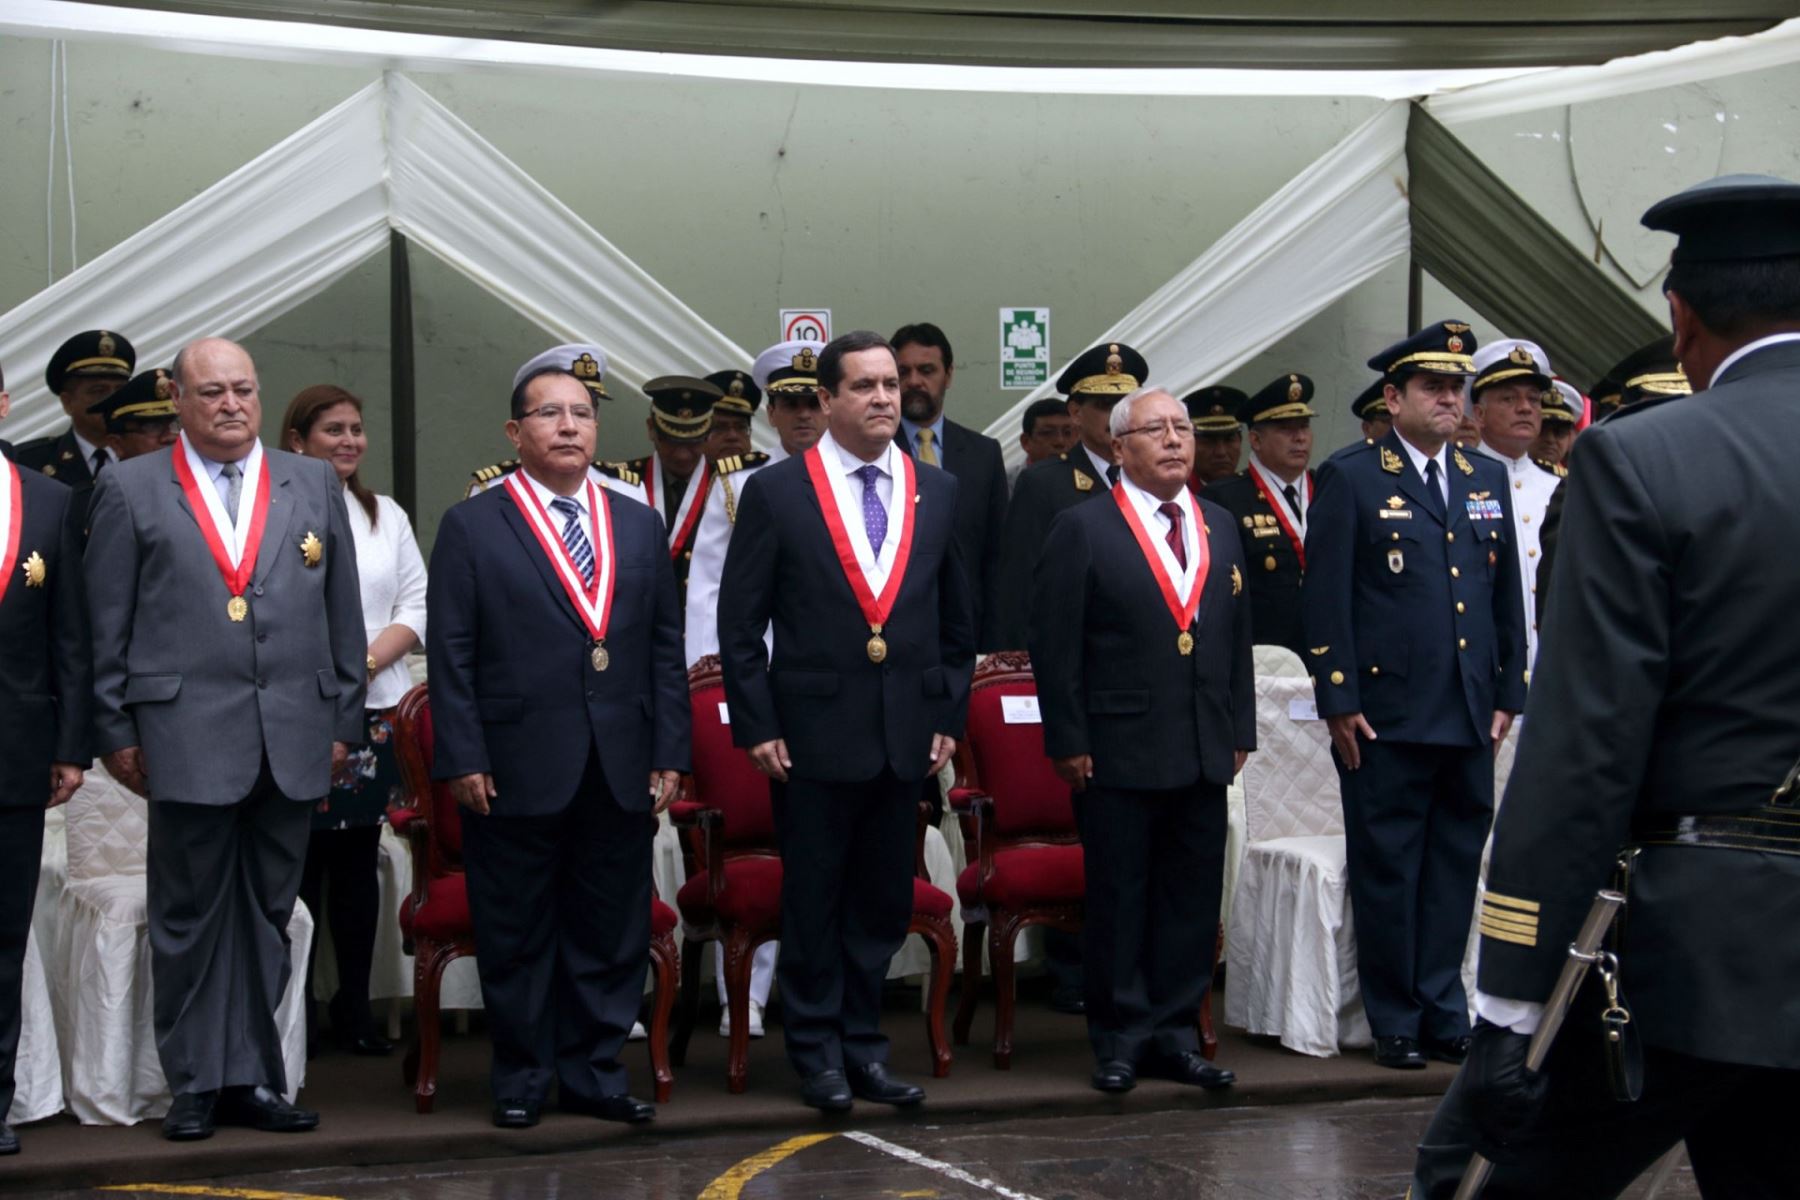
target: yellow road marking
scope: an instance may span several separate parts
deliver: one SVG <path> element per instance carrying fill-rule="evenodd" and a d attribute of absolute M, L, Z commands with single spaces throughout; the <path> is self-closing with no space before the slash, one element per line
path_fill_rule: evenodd
<path fill-rule="evenodd" d="M 214 1187 L 210 1186 L 154 1183 L 104 1186 L 97 1190 L 104 1191 L 148 1193 L 152 1194 L 230 1198 L 234 1200 L 342 1200 L 338 1197 L 257 1189 Z"/>
<path fill-rule="evenodd" d="M 700 1194 L 698 1200 L 737 1200 L 743 1189 L 754 1177 L 803 1149 L 837 1136 L 833 1133 L 803 1135 L 789 1139 L 745 1159 L 733 1166 L 708 1185 Z"/>

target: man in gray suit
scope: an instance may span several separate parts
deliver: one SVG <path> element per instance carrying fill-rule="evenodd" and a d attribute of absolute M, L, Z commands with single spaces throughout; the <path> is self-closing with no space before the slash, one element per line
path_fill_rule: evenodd
<path fill-rule="evenodd" d="M 174 1101 L 163 1128 L 172 1141 L 208 1138 L 217 1122 L 280 1132 L 312 1129 L 318 1116 L 287 1104 L 284 1063 L 273 1013 L 290 979 L 287 927 L 300 882 L 312 806 L 329 792 L 332 774 L 361 735 L 366 652 L 354 550 L 341 488 L 328 464 L 260 446 L 261 409 L 255 367 L 243 348 L 218 338 L 191 343 L 175 360 L 176 403 L 183 434 L 174 446 L 117 465 L 103 474 L 93 499 L 85 570 L 95 655 L 96 739 L 110 774 L 149 799 L 148 909 L 158 1050 Z"/>

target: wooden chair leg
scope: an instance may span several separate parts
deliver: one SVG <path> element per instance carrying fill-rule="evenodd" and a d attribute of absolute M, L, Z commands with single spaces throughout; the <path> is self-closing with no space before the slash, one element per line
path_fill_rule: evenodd
<path fill-rule="evenodd" d="M 413 1052 L 409 1053 L 416 1111 L 421 1114 L 432 1113 L 434 1105 L 441 1038 L 440 997 L 442 975 L 448 964 L 459 956 L 454 945 L 420 938 L 415 959 L 415 1040 Z"/>
<path fill-rule="evenodd" d="M 965 920 L 963 928 L 962 971 L 961 992 L 953 1028 L 955 1045 L 968 1045 L 972 1023 L 977 1008 L 982 978 L 982 963 L 986 929 L 985 923 Z"/>
<path fill-rule="evenodd" d="M 701 961 L 707 942 L 683 936 L 680 954 L 680 993 L 679 1010 L 670 1047 L 670 1060 L 675 1067 L 685 1066 L 689 1043 L 697 1019 L 700 985 Z"/>
<path fill-rule="evenodd" d="M 996 1011 L 993 1059 L 996 1069 L 1009 1070 L 1013 1046 L 1013 1033 L 1016 1001 L 1014 947 L 1018 930 L 1016 920 L 1003 915 L 1000 919 L 991 920 L 989 927 L 988 947 L 994 980 Z"/>
<path fill-rule="evenodd" d="M 749 993 L 755 946 L 752 934 L 743 928 L 732 928 L 726 937 L 724 954 L 727 1002 L 731 1023 L 728 1056 L 728 1092 L 741 1095 L 747 1088 L 747 1063 L 749 1036 Z"/>
<path fill-rule="evenodd" d="M 927 1036 L 933 1060 L 933 1076 L 939 1078 L 948 1077 L 953 1056 L 944 1032 L 950 979 L 956 964 L 956 947 L 953 929 L 945 917 L 915 918 L 911 931 L 921 934 L 931 958 L 932 968 L 926 1014 Z"/>
<path fill-rule="evenodd" d="M 1215 943 L 1215 952 L 1212 958 L 1207 988 L 1204 994 L 1198 1017 L 1199 1034 L 1203 1056 L 1210 1061 L 1217 1057 L 1218 1045 L 1212 1018 L 1212 981 L 1216 979 L 1223 946 L 1224 933 L 1222 922 L 1219 927 Z"/>
<path fill-rule="evenodd" d="M 657 1103 L 667 1103 L 672 1093 L 673 1074 L 670 1066 L 669 1043 L 670 1019 L 676 997 L 678 953 L 673 935 L 666 933 L 652 940 L 651 953 L 654 980 L 650 1022 L 648 1032 L 649 1052 L 654 1082 L 654 1098 Z"/>

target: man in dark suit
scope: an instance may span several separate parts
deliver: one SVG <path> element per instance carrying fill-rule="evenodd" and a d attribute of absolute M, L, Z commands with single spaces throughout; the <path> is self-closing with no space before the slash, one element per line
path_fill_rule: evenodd
<path fill-rule="evenodd" d="M 931 322 L 903 325 L 890 340 L 898 360 L 902 393 L 901 428 L 894 440 L 918 461 L 947 471 L 958 481 L 955 538 L 973 598 L 978 650 L 984 653 L 1003 648 L 996 642 L 997 604 L 1001 547 L 1009 493 L 1001 446 L 995 439 L 948 419 L 944 411 L 946 394 L 954 375 L 954 354 L 945 334 Z"/>
<path fill-rule="evenodd" d="M 998 648 L 1021 649 L 1028 638 L 1033 572 L 1046 546 L 1050 527 L 1058 512 L 1081 502 L 1106 496 L 1117 474 L 1108 422 L 1112 406 L 1147 380 L 1148 366 L 1141 354 L 1121 342 L 1097 345 L 1073 359 L 1056 380 L 1057 391 L 1068 397 L 1068 408 L 1079 429 L 1080 443 L 1065 454 L 1030 467 L 1019 474 L 1006 518 L 1002 540 L 996 641 Z"/>
<path fill-rule="evenodd" d="M 1460 1063 L 1469 1040 L 1468 1007 L 1460 973 L 1472 915 L 1480 857 L 1493 811 L 1494 749 L 1525 702 L 1525 628 L 1505 474 L 1497 464 L 1452 445 L 1476 340 L 1465 321 L 1437 322 L 1375 356 L 1369 366 L 1383 373 L 1394 428 L 1384 440 L 1343 449 L 1321 465 L 1308 523 L 1302 621 L 1319 713 L 1328 721 L 1343 800 L 1360 984 L 1380 1066 L 1423 1069 L 1427 1056 Z"/>
<path fill-rule="evenodd" d="M 689 761 L 690 722 L 677 593 L 662 519 L 655 509 L 618 498 L 588 479 L 597 432 L 594 400 L 577 376 L 558 367 L 532 372 L 514 388 L 506 430 L 522 465 L 505 483 L 451 508 L 438 529 L 428 589 L 429 658 L 436 778 L 447 780 L 462 810 L 465 863 L 480 975 L 492 1042 L 493 1123 L 503 1129 L 535 1126 L 553 1079 L 564 1110 L 635 1124 L 653 1119 L 654 1106 L 627 1095 L 625 1068 L 617 1061 L 639 1007 L 650 938 L 652 835 Z"/>
<path fill-rule="evenodd" d="M 140 373 L 93 405 L 91 411 L 103 420 L 106 433 L 104 445 L 117 461 L 122 462 L 175 445 L 179 434 L 174 400 L 175 386 L 171 372 L 158 368 Z M 87 513 L 91 505 L 95 485 L 91 482 L 74 487 L 74 512 L 85 547 Z"/>
<path fill-rule="evenodd" d="M 158 1054 L 174 1100 L 162 1128 L 171 1141 L 210 1137 L 217 1122 L 284 1132 L 312 1129 L 318 1115 L 288 1104 L 284 1060 L 274 1013 L 290 978 L 287 927 L 300 884 L 311 815 L 352 744 L 363 739 L 366 643 L 353 541 L 339 481 L 328 464 L 260 446 L 260 386 L 248 352 L 224 339 L 201 339 L 179 353 L 173 371 L 182 436 L 175 446 L 103 469 L 91 506 L 84 578 L 94 646 L 97 738 L 108 773 L 149 800 L 148 913 Z"/>
<path fill-rule="evenodd" d="M 1793 998 L 1800 973 L 1800 867 L 1793 765 L 1800 742 L 1800 559 L 1783 552 L 1800 520 L 1791 451 L 1800 434 L 1800 185 L 1764 176 L 1730 176 L 1697 185 L 1650 208 L 1643 223 L 1680 236 L 1665 284 L 1679 362 L 1700 392 L 1692 403 L 1673 395 L 1629 402 L 1576 441 L 1561 538 L 1562 556 L 1546 616 L 1531 705 L 1497 827 L 1480 916 L 1479 1023 L 1470 1058 L 1422 1141 L 1415 1195 L 1450 1196 L 1473 1143 L 1498 1163 L 1486 1197 L 1612 1197 L 1683 1139 L 1702 1196 L 1759 1199 L 1800 1195 L 1800 1170 L 1792 1150 L 1792 1099 L 1800 1082 L 1800 1027 Z M 1608 1084 L 1596 986 L 1576 1003 L 1539 1075 L 1522 1071 L 1523 1051 L 1597 890 L 1616 885 L 1615 861 L 1624 847 L 1636 849 L 1626 877 L 1627 919 L 1613 933 L 1631 1035 L 1642 1040 L 1641 1097 L 1624 1103 Z"/>
<path fill-rule="evenodd" d="M 130 379 L 135 363 L 135 351 L 124 335 L 104 330 L 88 330 L 71 337 L 57 349 L 46 369 L 45 378 L 50 393 L 57 395 L 72 424 L 62 435 L 33 439 L 17 446 L 14 457 L 21 467 L 44 473 L 72 487 L 91 485 L 106 466 L 117 461 L 117 454 L 106 445 L 104 419 L 93 412 L 92 407 Z"/>
<path fill-rule="evenodd" d="M 1242 403 L 1241 414 L 1250 431 L 1251 455 L 1244 471 L 1208 485 L 1202 495 L 1227 510 L 1240 537 L 1246 564 L 1254 643 L 1284 646 L 1304 656 L 1300 611 L 1301 586 L 1305 571 L 1304 541 L 1314 481 L 1308 467 L 1312 446 L 1312 380 L 1304 375 L 1289 373 L 1281 376 Z"/>
<path fill-rule="evenodd" d="M 71 490 L 0 458 L 0 1156 L 19 1152 L 19 1139 L 4 1121 L 14 1097 L 16 1056 L 21 1030 L 22 977 L 42 850 L 45 809 L 65 802 L 82 783 L 85 765 L 90 762 L 91 655 L 83 599 L 78 522 L 70 515 Z M 0 378 L 0 420 L 6 417 L 11 403 Z"/>
<path fill-rule="evenodd" d="M 818 386 L 828 431 L 813 448 L 760 470 L 745 486 L 725 565 L 719 603 L 720 649 L 734 741 L 770 779 L 783 870 L 779 977 L 789 1058 L 803 1079 L 802 1100 L 827 1112 L 849 1109 L 853 1097 L 905 1106 L 923 1101 L 923 1090 L 886 1074 L 887 1039 L 879 1028 L 881 989 L 888 963 L 904 940 L 913 898 L 913 851 L 920 786 L 950 759 L 965 719 L 975 646 L 970 597 L 955 542 L 957 480 L 945 471 L 915 462 L 894 444 L 902 405 L 896 355 L 879 335 L 859 331 L 831 341 L 818 358 Z M 763 638 L 773 623 L 773 658 Z"/>
<path fill-rule="evenodd" d="M 1130 395 L 1112 410 L 1111 427 L 1122 474 L 1105 503 L 1075 506 L 1058 516 L 1051 529 L 1056 548 L 1040 558 L 1034 583 L 1030 649 L 1043 717 L 1046 752 L 1074 791 L 1087 891 L 1084 925 L 1087 1018 L 1097 1065 L 1092 1084 L 1109 1093 L 1130 1090 L 1138 1072 L 1210 1089 L 1229 1086 L 1236 1078 L 1201 1057 L 1194 1021 L 1209 984 L 1221 894 L 1227 817 L 1225 789 L 1256 745 L 1250 611 L 1243 589 L 1243 557 L 1227 513 L 1187 490 L 1195 440 L 1187 410 L 1167 392 L 1152 390 Z"/>

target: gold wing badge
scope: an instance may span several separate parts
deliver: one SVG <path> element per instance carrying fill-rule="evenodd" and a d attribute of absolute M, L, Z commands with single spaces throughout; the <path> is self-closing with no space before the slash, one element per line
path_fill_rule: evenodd
<path fill-rule="evenodd" d="M 309 568 L 317 567 L 322 560 L 323 547 L 315 532 L 309 531 L 301 541 L 300 548 L 305 566 Z"/>
<path fill-rule="evenodd" d="M 45 562 L 37 551 L 33 551 L 22 565 L 27 587 L 36 588 L 43 587 L 46 579 L 47 571 Z"/>

